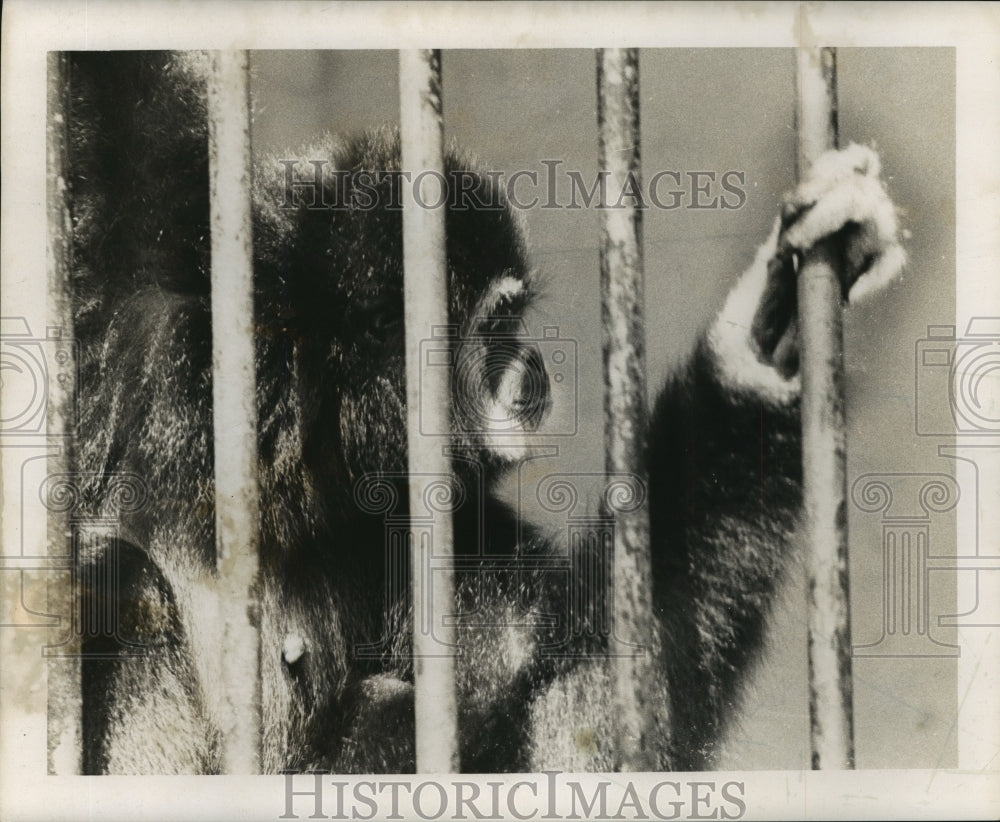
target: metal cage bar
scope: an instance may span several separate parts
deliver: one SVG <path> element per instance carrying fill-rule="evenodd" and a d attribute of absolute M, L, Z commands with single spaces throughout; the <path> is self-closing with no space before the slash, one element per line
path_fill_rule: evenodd
<path fill-rule="evenodd" d="M 644 282 L 640 209 L 634 196 L 629 204 L 603 202 L 600 262 L 605 411 L 605 465 L 608 475 L 626 473 L 638 478 L 639 498 L 616 513 L 614 540 L 614 639 L 624 643 L 624 651 L 613 658 L 613 697 L 617 721 L 616 764 L 623 771 L 651 771 L 657 767 L 651 729 L 658 719 L 650 701 L 658 674 L 654 667 L 657 654 L 652 605 L 649 515 L 643 452 L 648 418 L 643 314 Z M 597 51 L 598 118 L 600 169 L 606 176 L 607 192 L 640 191 L 640 137 L 638 49 L 609 49 Z"/>
<path fill-rule="evenodd" d="M 846 438 L 843 381 L 842 287 L 837 273 L 842 253 L 833 240 L 818 244 L 804 259 L 798 279 L 799 324 L 802 389 L 803 510 L 807 541 L 808 635 L 810 718 L 813 769 L 842 769 L 854 767 L 853 726 L 846 505 Z M 796 104 L 798 143 L 797 169 L 801 180 L 820 154 L 837 145 L 836 55 L 834 49 L 805 47 L 797 49 Z"/>
<path fill-rule="evenodd" d="M 257 430 L 254 325 L 249 79 L 247 54 L 244 50 L 213 53 L 208 89 L 211 226 L 211 308 L 212 316 L 216 558 L 217 564 L 221 678 L 223 698 L 223 771 L 230 774 L 258 773 L 261 768 L 261 704 L 259 610 L 255 588 L 259 565 L 259 492 L 257 484 Z"/>
<path fill-rule="evenodd" d="M 69 106 L 69 57 L 64 53 L 50 52 L 47 57 L 47 304 L 47 325 L 67 341 L 73 337 L 73 320 L 68 280 L 71 258 L 72 227 L 67 185 Z M 72 573 L 52 570 L 47 581 L 48 611 L 69 623 L 61 645 L 46 647 L 47 665 L 47 683 L 48 773 L 58 775 L 80 774 L 82 770 L 82 693 L 80 639 L 75 612 Z M 47 469 L 50 476 L 69 476 L 72 467 L 73 401 L 75 386 L 66 377 L 74 373 L 73 368 L 48 362 L 46 436 L 51 447 Z M 47 510 L 47 551 L 53 568 L 65 567 L 71 550 L 70 510 L 56 506 Z M 72 356 L 72 346 L 64 346 L 61 351 Z"/>
<path fill-rule="evenodd" d="M 424 434 L 420 423 L 425 422 L 428 431 L 450 431 L 450 379 L 447 369 L 422 369 L 420 358 L 421 342 L 448 325 L 448 292 L 444 208 L 428 208 L 418 201 L 411 186 L 405 186 L 403 221 L 404 283 L 410 501 L 414 680 L 415 684 L 416 769 L 421 773 L 458 772 L 459 764 L 454 652 L 456 628 L 445 624 L 441 617 L 454 611 L 453 528 L 451 513 L 426 504 L 431 487 L 441 482 L 451 483 L 451 463 L 441 438 Z M 399 53 L 402 168 L 426 179 L 444 180 L 443 135 L 440 52 L 436 50 L 404 50 Z M 417 512 L 432 509 L 430 529 L 421 529 L 420 544 L 413 519 Z"/>

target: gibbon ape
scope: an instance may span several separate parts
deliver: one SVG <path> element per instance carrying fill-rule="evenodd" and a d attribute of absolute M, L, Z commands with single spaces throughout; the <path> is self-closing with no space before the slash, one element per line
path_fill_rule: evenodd
<path fill-rule="evenodd" d="M 117 586 L 83 586 L 85 768 L 87 773 L 218 773 L 220 766 L 216 711 L 220 630 L 209 609 L 214 563 L 212 393 L 205 84 L 197 59 L 169 53 L 77 53 L 72 56 L 69 189 L 74 229 L 71 281 L 81 360 L 76 466 L 87 515 L 114 524 L 115 538 L 90 537 L 79 557 L 81 580 L 117 574 Z M 296 156 L 329 159 L 329 169 L 373 172 L 377 208 L 352 207 L 356 176 L 329 174 L 322 207 L 297 200 L 289 208 L 286 167 L 261 159 L 253 182 L 257 396 L 260 488 L 262 685 L 265 771 L 405 772 L 414 770 L 410 613 L 405 592 L 387 602 L 385 520 L 358 503 L 357 484 L 372 473 L 403 474 L 407 466 L 401 220 L 392 188 L 400 162 L 397 134 L 384 128 L 343 141 L 327 140 Z M 770 601 L 786 564 L 801 495 L 795 277 L 802 253 L 831 234 L 844 241 L 844 294 L 883 283 L 902 267 L 896 217 L 872 150 L 854 145 L 821 158 L 806 181 L 790 194 L 772 233 L 683 368 L 661 388 L 650 417 L 647 458 L 657 636 L 649 638 L 664 684 L 648 701 L 670 715 L 670 728 L 658 727 L 661 769 L 703 770 L 758 649 Z M 486 553 L 512 560 L 457 573 L 459 727 L 462 770 L 474 772 L 610 769 L 613 720 L 606 697 L 609 672 L 599 633 L 580 631 L 566 645 L 568 603 L 588 584 L 519 560 L 554 556 L 567 551 L 530 529 L 490 492 L 513 462 L 488 429 L 459 420 L 499 416 L 530 433 L 551 406 L 545 366 L 536 349 L 511 334 L 534 296 L 527 251 L 510 207 L 447 209 L 450 320 L 475 349 L 454 389 L 454 465 L 469 497 L 455 513 L 455 547 L 461 558 Z M 454 152 L 446 161 L 480 202 L 504 202 L 495 180 Z M 124 510 L 115 502 L 114 479 L 124 474 L 140 477 L 149 495 L 141 510 Z M 111 633 L 93 615 L 116 614 Z M 584 590 L 585 602 L 611 594 Z M 575 744 L 585 728 L 593 745 Z"/>

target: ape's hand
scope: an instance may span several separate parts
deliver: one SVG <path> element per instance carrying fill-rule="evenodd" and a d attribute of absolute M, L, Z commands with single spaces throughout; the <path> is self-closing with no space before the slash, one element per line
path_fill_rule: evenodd
<path fill-rule="evenodd" d="M 833 239 L 845 298 L 854 299 L 880 288 L 899 273 L 905 261 L 895 207 L 881 182 L 879 157 L 869 148 L 853 144 L 842 150 L 826 152 L 816 161 L 805 180 L 786 197 L 774 233 L 733 292 L 710 335 L 710 345 L 727 380 L 784 402 L 797 392 L 798 349 L 797 318 L 797 274 L 810 249 L 827 239 Z"/>
<path fill-rule="evenodd" d="M 870 148 L 853 144 L 843 150 L 826 152 L 816 161 L 805 181 L 785 197 L 776 248 L 768 264 L 767 283 L 753 324 L 752 335 L 761 358 L 772 363 L 785 375 L 797 370 L 795 278 L 803 259 L 814 246 L 828 238 L 834 241 L 844 296 L 856 299 L 881 287 L 900 272 L 905 259 L 900 240 L 896 210 L 880 178 L 880 161 Z"/>

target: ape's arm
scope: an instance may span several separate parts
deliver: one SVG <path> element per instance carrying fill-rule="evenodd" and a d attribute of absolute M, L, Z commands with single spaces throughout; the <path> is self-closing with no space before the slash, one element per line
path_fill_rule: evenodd
<path fill-rule="evenodd" d="M 649 463 L 654 575 L 657 608 L 665 627 L 665 662 L 670 685 L 673 768 L 704 768 L 709 747 L 738 695 L 736 687 L 760 644 L 764 617 L 785 563 L 800 501 L 801 459 L 799 431 L 795 278 L 800 256 L 821 239 L 836 234 L 844 243 L 844 289 L 853 295 L 889 280 L 903 265 L 894 209 L 878 177 L 878 159 L 869 149 L 855 146 L 822 156 L 810 177 L 786 202 L 782 220 L 736 288 L 684 371 L 668 383 L 658 400 L 651 421 Z"/>

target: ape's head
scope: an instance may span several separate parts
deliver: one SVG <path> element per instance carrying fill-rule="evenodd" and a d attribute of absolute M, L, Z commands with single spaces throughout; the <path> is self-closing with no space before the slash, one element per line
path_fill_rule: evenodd
<path fill-rule="evenodd" d="M 401 187 L 398 134 L 384 129 L 342 144 L 327 141 L 289 157 L 267 160 L 260 169 L 255 194 L 258 281 L 269 284 L 258 300 L 260 322 L 280 327 L 302 349 L 296 368 L 313 370 L 308 376 L 326 389 L 313 411 L 316 429 L 310 449 L 347 462 L 343 467 L 351 480 L 371 471 L 406 470 L 406 406 Z M 424 432 L 451 439 L 459 451 L 497 470 L 522 454 L 550 406 L 549 383 L 541 351 L 529 338 L 522 317 L 533 296 L 522 230 L 496 183 L 471 161 L 450 153 L 445 164 L 449 187 L 446 223 L 450 297 L 450 326 L 430 332 L 417 353 L 429 367 L 450 369 L 453 389 L 451 432 L 436 430 L 432 416 L 421 414 Z"/>

